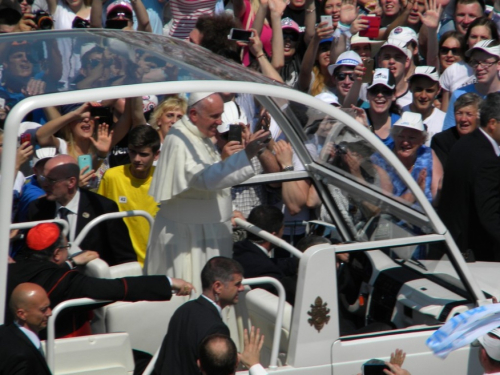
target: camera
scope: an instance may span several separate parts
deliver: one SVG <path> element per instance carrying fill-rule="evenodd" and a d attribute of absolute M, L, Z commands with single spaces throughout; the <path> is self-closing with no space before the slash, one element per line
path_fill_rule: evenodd
<path fill-rule="evenodd" d="M 341 155 L 345 155 L 347 154 L 348 148 L 346 142 L 342 142 L 339 144 L 335 144 L 335 150 L 337 154 Z"/>
<path fill-rule="evenodd" d="M 34 13 L 35 17 L 33 21 L 34 21 L 37 26 L 38 30 L 48 30 L 52 29 L 54 24 L 50 14 L 42 10 L 40 10 Z"/>

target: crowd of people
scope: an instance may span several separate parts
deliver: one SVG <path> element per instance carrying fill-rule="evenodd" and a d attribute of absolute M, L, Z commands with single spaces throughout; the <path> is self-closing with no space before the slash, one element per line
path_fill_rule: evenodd
<path fill-rule="evenodd" d="M 0 125 L 13 107 L 24 98 L 45 93 L 146 82 L 182 79 L 180 71 L 146 48 L 125 53 L 118 45 L 101 45 L 72 38 L 30 44 L 22 36 L 37 30 L 84 28 L 107 28 L 167 35 L 200 46 L 236 64 L 347 111 L 375 135 L 401 161 L 440 216 L 467 261 L 496 261 L 500 260 L 500 1 L 468 0 L 233 0 L 229 1 L 93 0 L 0 0 L 0 30 L 17 37 L 1 45 Z M 61 239 L 61 228 L 43 229 L 56 236 L 42 245 L 28 242 L 30 236 L 13 230 L 9 260 L 16 275 L 8 293 L 24 282 L 42 283 L 30 275 L 36 262 L 52 262 L 43 269 L 56 279 L 67 278 L 57 267 L 76 268 L 99 256 L 111 266 L 138 260 L 147 275 L 167 275 L 162 281 L 169 293 L 149 299 L 169 299 L 171 287 L 188 294 L 193 288 L 220 308 L 232 304 L 231 300 L 220 300 L 212 278 L 203 279 L 203 272 L 212 259 L 237 259 L 233 274 L 249 277 L 272 276 L 284 283 L 288 301 L 293 305 L 297 278 L 297 260 L 263 240 L 236 229 L 233 218 L 243 218 L 304 250 L 326 239 L 304 237 L 305 227 L 285 228 L 285 221 L 305 221 L 315 218 L 332 221 L 310 180 L 297 180 L 271 184 L 237 186 L 257 174 L 306 170 L 274 118 L 251 94 L 200 92 L 110 100 L 44 108 L 31 112 L 22 124 L 17 155 L 12 219 L 18 222 L 51 219 L 64 219 L 69 225 L 68 239 Z M 330 137 L 324 121 L 312 131 L 308 129 L 306 147 L 314 159 L 340 169 L 416 209 L 421 209 L 415 196 L 393 167 L 359 137 L 340 143 Z M 88 258 L 69 258 L 63 251 L 68 242 L 75 241 L 86 224 L 104 213 L 142 209 L 156 218 L 152 229 L 143 217 L 130 217 L 98 223 L 79 245 Z M 333 184 L 327 186 L 354 239 L 362 219 L 380 211 L 367 201 L 353 210 L 353 199 Z M 344 335 L 367 328 L 345 316 Z M 234 28 L 252 31 L 247 41 L 228 38 Z M 196 360 L 198 347 L 193 346 L 190 356 Z M 196 335 L 197 345 L 209 334 Z M 339 265 L 350 258 L 339 255 Z M 0 156 L 4 136 L 0 129 Z M 190 360 L 190 372 L 199 368 Z M 88 295 L 86 289 L 73 295 Z M 291 106 L 298 113 L 304 108 Z"/>

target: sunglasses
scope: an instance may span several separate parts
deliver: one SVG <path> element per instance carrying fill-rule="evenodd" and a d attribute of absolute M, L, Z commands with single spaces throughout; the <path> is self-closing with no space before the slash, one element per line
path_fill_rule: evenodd
<path fill-rule="evenodd" d="M 374 87 L 369 89 L 368 92 L 373 95 L 375 96 L 379 94 L 380 93 L 385 96 L 389 96 L 393 95 L 393 90 L 390 89 L 384 86 L 378 85 Z"/>
<path fill-rule="evenodd" d="M 440 52 L 441 54 L 446 55 L 450 52 L 453 54 L 451 55 L 458 56 L 460 53 L 460 48 L 457 47 L 453 48 L 444 47 L 440 47 Z"/>
<path fill-rule="evenodd" d="M 336 76 L 337 80 L 342 81 L 344 81 L 348 76 L 351 81 L 354 81 L 354 73 L 337 73 Z"/>
<path fill-rule="evenodd" d="M 27 4 L 31 6 L 32 5 L 34 4 L 34 0 L 22 0 L 18 0 L 18 3 L 21 4 L 25 1 L 26 1 Z"/>
<path fill-rule="evenodd" d="M 288 39 L 294 42 L 297 42 L 299 39 L 299 35 L 296 33 L 295 32 L 291 32 L 283 31 L 283 37 L 284 39 Z"/>

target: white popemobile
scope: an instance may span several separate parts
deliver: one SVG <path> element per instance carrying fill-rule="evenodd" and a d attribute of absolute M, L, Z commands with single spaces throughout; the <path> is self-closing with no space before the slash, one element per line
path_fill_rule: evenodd
<path fill-rule="evenodd" d="M 301 170 L 255 176 L 244 184 L 258 184 L 306 179 L 315 187 L 322 201 L 321 218 L 328 222 L 316 221 L 307 223 L 308 232 L 321 234 L 341 242 L 337 245 L 317 245 L 302 253 L 291 246 L 285 247 L 300 259 L 297 291 L 294 308 L 286 303 L 282 292 L 279 298 L 258 288 L 244 292 L 237 306 L 223 313 L 236 345 L 241 349 L 243 329 L 252 325 L 260 328 L 266 337 L 261 359 L 270 374 L 347 375 L 359 373 L 363 363 L 372 358 L 385 359 L 398 347 L 407 353 L 404 367 L 414 374 L 479 374 L 481 370 L 477 356 L 477 349 L 467 346 L 453 352 L 444 360 L 434 356 L 425 344 L 428 337 L 453 316 L 478 306 L 490 304 L 492 296 L 500 297 L 500 289 L 496 277 L 498 264 L 484 262 L 466 263 L 447 230 L 409 173 L 392 153 L 376 136 L 342 110 L 279 84 L 187 42 L 144 33 L 107 30 L 71 30 L 1 35 L 0 43 L 3 52 L 22 41 L 32 47 L 33 53 L 30 61 L 33 77 L 43 77 L 50 52 L 58 45 L 71 45 L 76 57 L 97 46 L 104 48 L 109 62 L 102 68 L 102 76 L 88 88 L 69 85 L 69 91 L 58 92 L 57 88 L 66 87 L 65 83 L 48 85 L 46 94 L 10 103 L 11 110 L 5 122 L 0 191 L 0 271 L 0 323 L 3 319 L 9 238 L 9 229 L 33 224 L 11 224 L 12 188 L 14 181 L 14 165 L 19 125 L 24 117 L 33 110 L 49 106 L 118 98 L 206 91 L 233 92 L 253 100 L 269 112 L 277 129 L 292 145 Z M 53 340 L 53 324 L 59 311 L 67 306 L 93 302 L 88 299 L 69 301 L 57 307 L 51 320 L 46 348 L 48 362 L 54 374 L 133 374 L 132 348 L 154 354 L 159 347 L 167 329 L 169 317 L 185 299 L 176 296 L 168 302 L 113 303 L 99 310 L 93 324 L 94 336 Z M 370 156 L 376 153 L 393 167 L 416 198 L 411 205 L 381 187 L 382 171 L 372 166 Z M 99 259 L 88 265 L 88 274 L 104 277 L 142 274 L 138 264 L 109 267 Z M 362 323 L 362 328 L 378 322 L 386 323 L 390 330 L 344 336 L 340 335 L 339 318 L 341 314 Z M 365 173 L 357 178 L 341 160 L 342 154 L 356 149 Z M 138 73 L 144 54 L 149 54 L 164 65 Z M 337 265 L 336 253 L 349 252 L 349 263 Z M 347 292 L 340 286 L 350 274 L 354 287 Z M 143 212 L 124 212 L 95 219 L 137 214 L 148 215 Z M 85 230 L 72 245 L 71 251 L 77 251 Z M 248 279 L 246 285 L 263 281 Z M 74 67 L 73 75 L 78 76 L 79 67 Z"/>

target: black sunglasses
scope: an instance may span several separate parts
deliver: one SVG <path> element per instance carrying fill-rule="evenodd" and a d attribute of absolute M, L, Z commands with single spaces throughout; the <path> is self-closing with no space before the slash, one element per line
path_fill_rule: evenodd
<path fill-rule="evenodd" d="M 380 93 L 385 96 L 390 96 L 393 94 L 393 90 L 392 90 L 387 87 L 379 85 L 369 89 L 368 90 L 369 93 L 375 96 L 379 94 Z"/>
<path fill-rule="evenodd" d="M 27 4 L 31 6 L 32 5 L 34 4 L 34 0 L 22 0 L 18 0 L 18 3 L 21 4 L 25 1 L 26 1 Z"/>
<path fill-rule="evenodd" d="M 338 73 L 337 72 L 336 77 L 339 81 L 344 81 L 348 76 L 351 81 L 354 81 L 354 73 Z"/>
<path fill-rule="evenodd" d="M 299 34 L 298 34 L 295 32 L 293 32 L 283 31 L 283 39 L 290 39 L 292 41 L 297 42 L 299 39 Z"/>
<path fill-rule="evenodd" d="M 452 55 L 457 56 L 460 54 L 460 48 L 456 47 L 454 48 L 450 48 L 442 46 L 441 48 L 440 46 L 440 53 L 444 55 L 447 55 L 451 50 Z"/>

